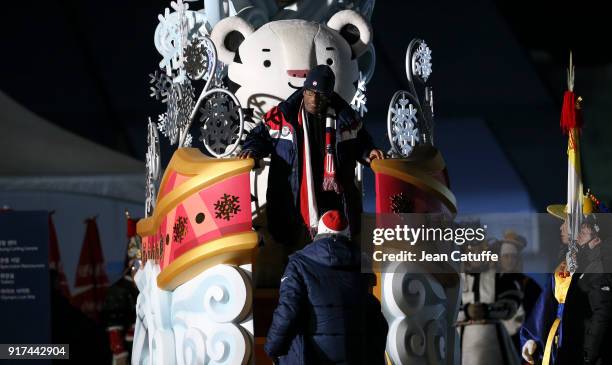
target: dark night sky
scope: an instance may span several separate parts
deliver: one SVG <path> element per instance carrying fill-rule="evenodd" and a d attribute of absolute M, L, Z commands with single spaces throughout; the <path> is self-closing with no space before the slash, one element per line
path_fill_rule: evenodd
<path fill-rule="evenodd" d="M 540 128 L 516 121 L 526 115 L 556 120 L 564 87 L 564 71 L 570 47 L 574 51 L 577 68 L 577 87 L 588 105 L 587 116 L 596 120 L 591 129 L 585 131 L 587 164 L 586 175 L 596 186 L 607 187 L 612 175 L 605 175 L 611 154 L 607 137 L 611 132 L 612 108 L 607 101 L 612 94 L 612 51 L 608 44 L 612 33 L 608 15 L 600 1 L 576 2 L 570 6 L 544 1 L 477 0 L 465 1 L 378 1 L 374 9 L 373 24 L 379 65 L 369 89 L 370 95 L 385 94 L 379 101 L 369 98 L 373 113 L 380 112 L 394 90 L 403 85 L 403 54 L 410 39 L 415 36 L 426 38 L 434 50 L 436 66 L 437 115 L 441 117 L 483 116 L 523 176 L 537 174 L 537 166 L 521 168 L 522 160 L 531 155 L 539 155 L 542 151 L 563 149 L 564 141 L 555 125 Z M 9 2 L 3 5 L 5 18 L 0 23 L 3 40 L 1 89 L 26 107 L 55 124 L 96 142 L 136 158 L 144 160 L 146 119 L 163 111 L 161 104 L 148 97 L 148 74 L 156 69 L 160 58 L 153 45 L 153 32 L 158 22 L 157 17 L 170 1 L 116 1 L 104 2 L 65 0 L 50 0 L 38 2 Z M 533 197 L 545 193 L 546 187 L 534 178 L 526 183 Z M 521 144 L 513 141 L 517 134 L 532 134 L 532 141 Z M 612 198 L 612 191 L 608 187 L 604 195 Z M 563 166 L 563 161 L 556 161 L 553 166 Z"/>

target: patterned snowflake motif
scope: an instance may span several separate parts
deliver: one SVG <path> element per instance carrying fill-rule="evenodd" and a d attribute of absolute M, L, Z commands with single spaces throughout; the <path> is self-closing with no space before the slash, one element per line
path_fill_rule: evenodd
<path fill-rule="evenodd" d="M 184 147 L 191 147 L 193 142 L 193 138 L 191 134 L 188 133 L 185 138 L 185 140 L 183 146 Z"/>
<path fill-rule="evenodd" d="M 219 155 L 224 154 L 228 146 L 236 143 L 240 129 L 239 105 L 234 104 L 233 100 L 225 94 L 221 93 L 216 93 L 211 97 L 206 99 L 199 111 L 201 113 L 200 122 L 202 122 L 200 140 L 210 149 Z"/>
<path fill-rule="evenodd" d="M 187 36 L 186 31 L 188 25 L 185 16 L 186 11 L 188 10 L 189 4 L 186 4 L 181 0 L 175 2 L 171 2 L 171 6 L 177 13 L 170 13 L 170 9 L 166 8 L 163 15 L 157 16 L 160 22 L 161 30 L 165 35 L 156 40 L 156 46 L 158 50 L 162 54 L 163 58 L 160 64 L 160 68 L 165 69 L 167 74 L 171 75 L 172 70 L 178 70 L 182 68 L 183 64 L 183 58 L 182 49 L 184 48 L 185 42 Z M 155 38 L 158 38 L 157 33 Z"/>
<path fill-rule="evenodd" d="M 360 75 L 356 92 L 350 104 L 353 109 L 358 112 L 362 118 L 368 110 L 366 106 L 367 99 L 365 93 L 366 89 L 366 85 L 365 78 L 360 71 Z"/>
<path fill-rule="evenodd" d="M 168 97 L 167 110 L 164 120 L 160 119 L 160 130 L 169 140 L 171 145 L 176 144 L 181 131 L 188 125 L 192 110 L 195 106 L 195 97 L 194 90 L 189 80 L 185 80 L 181 83 L 173 83 L 171 91 Z"/>
<path fill-rule="evenodd" d="M 151 87 L 150 88 L 151 92 L 150 96 L 157 100 L 161 100 L 162 103 L 166 103 L 168 97 L 169 91 L 172 86 L 172 78 L 167 75 L 166 73 L 160 72 L 156 70 L 153 74 L 149 74 Z"/>
<path fill-rule="evenodd" d="M 149 117 L 147 139 L 147 151 L 145 156 L 146 160 L 146 176 L 145 187 L 146 191 L 145 202 L 145 216 L 149 217 L 155 207 L 156 191 L 156 184 L 159 177 L 160 167 L 159 138 L 157 132 L 157 125 L 153 122 L 152 122 Z"/>
<path fill-rule="evenodd" d="M 407 195 L 403 193 L 398 193 L 389 197 L 390 201 L 390 207 L 392 212 L 397 214 L 413 212 L 413 205 Z"/>
<path fill-rule="evenodd" d="M 229 220 L 241 210 L 239 203 L 239 197 L 234 195 L 224 194 L 220 199 L 216 201 L 214 205 L 215 213 L 215 218 Z"/>
<path fill-rule="evenodd" d="M 180 117 L 179 112 L 179 108 L 178 104 L 180 100 L 178 94 L 173 87 L 173 89 L 169 96 L 167 104 L 167 110 L 165 116 L 164 131 L 162 132 L 168 139 L 171 145 L 173 145 L 177 142 L 179 133 L 179 121 Z"/>
<path fill-rule="evenodd" d="M 416 127 L 417 121 L 416 115 L 417 111 L 414 107 L 403 94 L 402 96 L 391 110 L 392 116 L 392 140 L 398 150 L 404 157 L 408 157 L 411 153 L 414 147 L 419 140 L 419 129 Z"/>
<path fill-rule="evenodd" d="M 432 58 L 430 49 L 423 40 L 419 45 L 415 53 L 414 53 L 412 62 L 413 72 L 422 78 L 426 82 L 432 72 L 432 64 L 431 62 Z"/>
<path fill-rule="evenodd" d="M 209 66 L 209 56 L 200 38 L 194 38 L 184 50 L 184 67 L 188 77 L 194 80 L 200 79 L 207 71 Z"/>
<path fill-rule="evenodd" d="M 147 174 L 145 185 L 145 194 L 146 192 L 145 201 L 145 217 L 149 217 L 152 214 L 155 207 L 155 200 L 157 195 L 156 193 L 156 189 L 154 181 L 151 176 Z"/>
<path fill-rule="evenodd" d="M 181 243 L 188 231 L 188 227 L 187 223 L 188 223 L 187 217 L 182 216 L 178 216 L 173 226 L 173 242 L 176 242 Z"/>
<path fill-rule="evenodd" d="M 167 112 L 166 112 L 159 115 L 158 116 L 158 121 L 157 126 L 158 130 L 164 137 L 168 138 L 168 134 L 167 130 L 168 124 Z"/>

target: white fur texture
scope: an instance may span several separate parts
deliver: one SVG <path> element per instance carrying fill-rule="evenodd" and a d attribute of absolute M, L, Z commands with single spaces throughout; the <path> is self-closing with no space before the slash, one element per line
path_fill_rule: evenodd
<path fill-rule="evenodd" d="M 351 24 L 355 26 L 359 31 L 359 40 L 352 44 L 351 47 L 355 58 L 361 56 L 368 48 L 372 40 L 372 30 L 370 24 L 360 15 L 354 11 L 350 10 L 343 10 L 333 15 L 327 23 L 328 27 L 339 32 L 344 26 Z"/>
<path fill-rule="evenodd" d="M 302 20 L 283 20 L 269 22 L 250 34 L 243 21 L 233 16 L 218 23 L 213 30 L 212 37 L 222 62 L 229 63 L 228 75 L 231 80 L 239 85 L 236 95 L 243 107 L 253 108 L 255 117 L 259 117 L 303 85 L 305 73 L 316 65 L 329 63 L 336 76 L 335 91 L 349 103 L 356 91 L 355 84 L 359 77 L 357 59 L 353 56 L 354 50 L 338 31 L 326 25 Z M 350 22 L 363 32 L 362 38 L 358 43 L 368 47 L 371 41 L 368 22 L 360 15 L 353 11 L 342 11 L 333 17 L 339 16 L 330 24 L 344 26 Z M 225 48 L 223 40 L 233 30 L 240 31 L 245 38 L 238 50 L 241 62 L 234 62 L 234 53 Z"/>
<path fill-rule="evenodd" d="M 236 31 L 242 34 L 243 37 L 247 38 L 254 32 L 253 27 L 247 22 L 239 17 L 235 16 L 233 17 L 225 18 L 216 24 L 211 34 L 211 39 L 215 45 L 219 59 L 224 63 L 228 64 L 232 62 L 234 58 L 235 52 L 228 49 L 225 45 L 224 40 L 232 31 Z"/>

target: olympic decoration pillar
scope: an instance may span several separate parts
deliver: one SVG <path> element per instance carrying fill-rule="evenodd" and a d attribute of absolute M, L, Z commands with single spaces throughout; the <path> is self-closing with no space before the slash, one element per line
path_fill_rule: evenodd
<path fill-rule="evenodd" d="M 251 362 L 253 335 L 252 304 L 253 290 L 251 281 L 253 257 L 258 241 L 257 235 L 252 229 L 249 172 L 253 165 L 253 160 L 228 159 L 215 159 L 204 156 L 196 148 L 181 148 L 175 152 L 164 174 L 153 214 L 138 222 L 138 233 L 143 239 L 143 251 L 144 269 L 136 275 L 142 294 L 137 305 L 140 326 L 148 335 L 148 345 L 140 338 L 140 363 L 189 364 L 246 364 Z"/>
<path fill-rule="evenodd" d="M 414 39 L 408 47 L 406 58 L 406 71 L 410 90 L 396 92 L 390 103 L 388 117 L 388 135 L 391 146 L 390 159 L 372 161 L 371 166 L 375 174 L 376 208 L 377 216 L 382 223 L 386 214 L 390 217 L 403 213 L 439 213 L 443 216 L 453 217 L 457 210 L 456 199 L 449 187 L 449 181 L 445 163 L 441 153 L 433 145 L 433 90 L 426 84 L 431 74 L 431 51 L 423 40 Z M 454 364 L 459 361 L 457 333 L 454 326 L 460 302 L 460 289 L 459 276 L 453 268 L 442 262 L 440 266 L 411 262 L 395 262 L 382 266 L 374 293 L 381 301 L 382 310 L 389 326 L 386 350 L 387 364 Z M 416 91 L 418 85 L 423 86 L 423 90 Z"/>

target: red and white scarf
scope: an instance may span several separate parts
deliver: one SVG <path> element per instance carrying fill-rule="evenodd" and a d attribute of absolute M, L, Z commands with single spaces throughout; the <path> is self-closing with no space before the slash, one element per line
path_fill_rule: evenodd
<path fill-rule="evenodd" d="M 314 179 L 312 173 L 312 169 L 309 138 L 308 131 L 308 117 L 302 103 L 298 116 L 298 124 L 302 126 L 303 133 L 302 164 L 302 172 L 300 184 L 300 212 L 305 224 L 309 229 L 311 235 L 316 234 L 319 218 L 315 192 Z M 324 163 L 323 191 L 334 191 L 341 194 L 342 189 L 336 178 L 335 157 L 335 150 L 336 122 L 334 114 L 328 114 L 326 121 L 326 128 L 325 132 L 326 146 L 326 151 Z"/>

